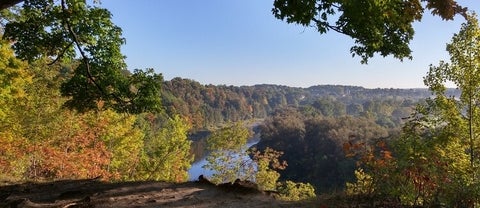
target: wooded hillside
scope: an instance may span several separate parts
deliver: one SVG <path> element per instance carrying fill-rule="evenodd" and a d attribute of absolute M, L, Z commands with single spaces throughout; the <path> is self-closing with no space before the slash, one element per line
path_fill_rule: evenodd
<path fill-rule="evenodd" d="M 279 108 L 288 106 L 295 107 L 316 108 L 325 116 L 357 115 L 371 113 L 380 116 L 382 120 L 393 113 L 394 123 L 399 123 L 398 118 L 408 116 L 409 112 L 405 108 L 413 108 L 417 102 L 432 96 L 428 89 L 369 89 L 361 87 L 334 85 L 322 85 L 303 88 L 264 84 L 251 86 L 204 85 L 194 80 L 179 78 L 175 78 L 169 81 L 165 81 L 162 90 L 162 101 L 168 113 L 179 113 L 189 118 L 193 125 L 193 129 L 201 129 L 210 128 L 228 121 L 237 121 L 253 119 L 263 119 Z M 448 89 L 449 94 L 457 96 L 459 92 L 454 89 Z"/>

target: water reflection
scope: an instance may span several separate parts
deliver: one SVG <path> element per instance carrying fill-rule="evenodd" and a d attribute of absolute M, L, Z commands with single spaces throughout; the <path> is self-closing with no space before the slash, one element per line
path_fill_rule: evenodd
<path fill-rule="evenodd" d="M 200 160 L 192 164 L 192 165 L 188 172 L 189 176 L 189 181 L 193 181 L 197 180 L 200 175 L 203 175 L 207 177 L 207 178 L 213 175 L 214 172 L 212 170 L 201 168 L 208 163 L 208 162 L 205 157 Z M 247 149 L 254 145 L 258 143 L 260 139 L 258 135 L 255 135 L 243 148 Z M 252 160 L 248 157 L 244 157 L 244 160 L 248 162 L 248 161 Z"/>

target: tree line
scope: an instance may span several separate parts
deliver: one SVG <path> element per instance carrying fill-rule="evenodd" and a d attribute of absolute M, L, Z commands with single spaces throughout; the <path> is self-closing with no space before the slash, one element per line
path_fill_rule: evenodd
<path fill-rule="evenodd" d="M 311 113 L 320 114 L 327 117 L 334 116 L 353 115 L 373 116 L 378 120 L 383 120 L 384 125 L 397 126 L 401 123 L 401 118 L 406 117 L 411 113 L 411 109 L 419 102 L 433 95 L 426 89 L 367 89 L 362 87 L 335 85 L 321 85 L 304 88 L 275 85 L 234 86 L 218 85 L 203 85 L 196 81 L 177 77 L 168 81 L 164 81 L 161 93 L 162 103 L 169 114 L 176 113 L 183 115 L 189 119 L 196 130 L 213 128 L 228 121 L 235 121 L 263 119 L 270 115 L 278 108 L 293 107 L 311 109 Z M 459 93 L 456 89 L 448 89 L 453 96 Z"/>

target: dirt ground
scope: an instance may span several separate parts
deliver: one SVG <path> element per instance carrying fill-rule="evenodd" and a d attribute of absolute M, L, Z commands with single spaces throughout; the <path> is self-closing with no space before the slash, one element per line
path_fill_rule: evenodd
<path fill-rule="evenodd" d="M 216 186 L 206 182 L 169 183 L 163 182 L 138 182 L 108 183 L 96 180 L 67 180 L 45 183 L 29 183 L 0 186 L 0 207 L 115 207 L 193 207 L 197 208 L 210 207 L 247 207 L 251 208 L 260 207 L 319 207 L 310 202 L 298 202 L 294 203 L 277 200 L 273 197 L 271 193 L 266 193 L 247 187 L 235 185 L 224 185 Z"/>

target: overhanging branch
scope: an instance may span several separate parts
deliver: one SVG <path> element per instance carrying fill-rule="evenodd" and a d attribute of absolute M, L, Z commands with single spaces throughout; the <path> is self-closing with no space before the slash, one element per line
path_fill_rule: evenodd
<path fill-rule="evenodd" d="M 0 2 L 0 10 L 6 9 L 20 3 L 24 1 L 25 0 L 3 0 L 1 1 Z"/>
<path fill-rule="evenodd" d="M 113 93 L 108 94 L 98 83 L 95 79 L 91 72 L 91 68 L 89 63 L 89 59 L 81 46 L 78 35 L 76 34 L 71 26 L 69 21 L 65 18 L 63 20 L 65 25 L 67 28 L 68 32 L 72 38 L 74 43 L 79 51 L 86 68 L 86 74 L 89 81 L 93 83 L 95 87 L 99 90 L 101 94 L 107 97 L 111 96 L 114 99 L 119 103 L 121 103 L 121 105 L 126 106 L 126 102 L 119 97 Z M 67 11 L 67 7 L 65 1 L 66 0 L 61 0 L 61 3 L 62 11 L 65 12 Z"/>

